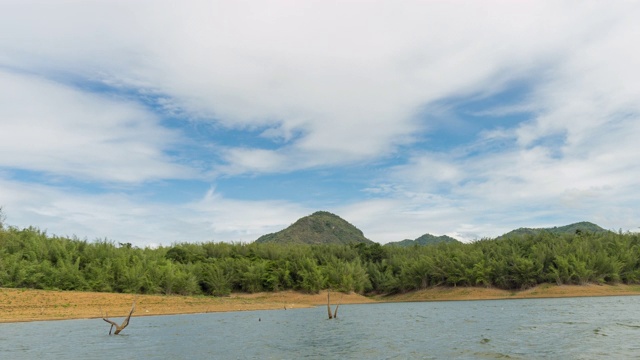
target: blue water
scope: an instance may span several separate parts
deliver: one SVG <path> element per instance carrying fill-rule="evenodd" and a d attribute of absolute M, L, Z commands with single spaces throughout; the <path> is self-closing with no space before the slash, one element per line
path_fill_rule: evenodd
<path fill-rule="evenodd" d="M 132 317 L 130 325 L 119 336 L 108 336 L 109 325 L 100 319 L 0 324 L 0 359 L 291 359 L 595 359 L 612 358 L 617 359 L 640 358 L 640 297 L 619 297 L 472 301 L 341 305 L 338 319 L 326 320 L 326 308 L 263 311 L 144 317 Z"/>

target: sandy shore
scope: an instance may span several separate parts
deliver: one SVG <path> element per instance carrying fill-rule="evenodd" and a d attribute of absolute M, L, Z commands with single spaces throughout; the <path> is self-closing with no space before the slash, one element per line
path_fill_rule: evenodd
<path fill-rule="evenodd" d="M 233 294 L 227 297 L 182 296 L 141 295 L 63 291 L 52 291 L 0 288 L 0 322 L 10 322 L 91 318 L 100 318 L 103 310 L 111 318 L 123 317 L 127 315 L 135 298 L 136 308 L 134 316 L 141 316 L 251 310 L 292 309 L 326 305 L 326 293 L 312 295 L 289 291 L 275 293 Z M 622 285 L 599 285 L 565 286 L 544 285 L 523 291 L 509 291 L 490 288 L 469 288 L 465 287 L 451 288 L 439 287 L 400 295 L 367 297 L 356 294 L 332 293 L 332 303 L 351 304 L 382 302 L 472 300 L 594 296 L 640 295 L 640 286 Z"/>
<path fill-rule="evenodd" d="M 382 301 L 442 301 L 465 300 L 486 300 L 509 299 L 540 298 L 577 297 L 610 296 L 619 296 L 640 295 L 640 285 L 597 285 L 593 284 L 581 285 L 563 285 L 559 286 L 551 284 L 544 284 L 530 289 L 519 291 L 504 290 L 493 288 L 471 287 L 439 287 L 397 295 L 376 297 L 375 299 Z"/>
<path fill-rule="evenodd" d="M 0 323 L 8 322 L 93 318 L 101 318 L 101 312 L 107 313 L 109 318 L 125 317 L 129 312 L 133 301 L 137 302 L 134 316 L 143 316 L 177 314 L 257 310 L 267 310 L 305 308 L 326 304 L 326 292 L 312 295 L 289 291 L 275 293 L 233 294 L 227 297 L 143 295 L 64 291 L 54 291 L 0 288 Z M 339 300 L 341 304 L 370 303 L 376 301 L 360 295 L 352 294 L 332 293 L 332 303 Z"/>

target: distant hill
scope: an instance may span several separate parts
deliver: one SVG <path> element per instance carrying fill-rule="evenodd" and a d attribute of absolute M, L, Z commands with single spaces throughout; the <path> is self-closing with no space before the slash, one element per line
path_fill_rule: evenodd
<path fill-rule="evenodd" d="M 516 237 L 528 235 L 536 235 L 543 232 L 548 232 L 552 234 L 575 234 L 579 232 L 584 233 L 605 233 L 610 231 L 605 229 L 604 229 L 597 225 L 590 222 L 580 222 L 572 224 L 558 227 L 544 228 L 521 228 L 513 230 L 498 237 L 499 238 Z"/>
<path fill-rule="evenodd" d="M 362 231 L 343 219 L 336 215 L 325 211 L 319 211 L 307 216 L 299 219 L 293 224 L 285 229 L 278 232 L 264 235 L 256 240 L 257 243 L 303 244 L 341 244 L 364 243 L 370 244 L 374 243 L 363 235 Z"/>
<path fill-rule="evenodd" d="M 391 242 L 384 245 L 392 246 L 409 247 L 415 245 L 422 245 L 420 246 L 442 243 L 449 243 L 460 242 L 452 237 L 446 235 L 438 236 L 432 235 L 427 233 L 419 237 L 414 240 L 408 239 L 396 242 Z"/>

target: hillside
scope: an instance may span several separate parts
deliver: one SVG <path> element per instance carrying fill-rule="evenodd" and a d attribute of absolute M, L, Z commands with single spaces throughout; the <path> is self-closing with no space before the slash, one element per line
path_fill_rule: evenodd
<path fill-rule="evenodd" d="M 333 245 L 328 240 L 320 245 L 291 245 L 301 237 L 317 241 L 333 237 L 355 241 L 362 233 L 335 215 L 321 212 L 302 219 L 294 226 L 265 238 L 275 240 L 279 237 L 290 241 L 282 243 L 176 243 L 168 247 L 140 248 L 106 240 L 89 241 L 49 235 L 45 232 L 33 227 L 22 229 L 11 227 L 0 229 L 0 287 L 19 288 L 73 290 L 135 294 L 160 294 L 199 295 L 221 297 L 237 292 L 251 293 L 296 290 L 314 294 L 331 287 L 334 291 L 380 294 L 388 294 L 424 289 L 440 285 L 448 287 L 480 286 L 511 290 L 525 289 L 546 283 L 569 285 L 586 284 L 623 284 L 637 285 L 640 281 L 638 233 L 609 232 L 585 233 L 586 226 L 562 227 L 554 231 L 570 231 L 566 235 L 552 236 L 547 232 L 495 241 L 477 241 L 463 244 L 455 243 L 432 246 L 383 247 L 376 243 L 361 242 L 354 245 Z M 343 235 L 348 229 L 356 234 Z M 312 234 L 314 228 L 321 230 Z"/>
<path fill-rule="evenodd" d="M 553 234 L 565 234 L 588 233 L 605 233 L 610 231 L 605 229 L 604 229 L 597 225 L 590 222 L 580 222 L 559 227 L 543 228 L 520 228 L 501 235 L 499 238 L 518 237 L 528 235 L 537 235 L 541 233 L 546 232 Z"/>
<path fill-rule="evenodd" d="M 446 235 L 438 236 L 432 235 L 427 233 L 413 240 L 407 239 L 401 241 L 395 242 L 391 242 L 384 245 L 388 246 L 392 246 L 409 247 L 415 245 L 422 245 L 420 246 L 431 245 L 441 243 L 449 243 L 460 242 L 452 237 Z"/>
<path fill-rule="evenodd" d="M 336 215 L 325 211 L 319 211 L 307 216 L 299 219 L 293 224 L 285 229 L 278 232 L 264 235 L 257 239 L 255 243 L 301 244 L 343 244 L 362 243 L 371 244 L 374 242 L 364 237 L 362 231 L 343 219 Z"/>

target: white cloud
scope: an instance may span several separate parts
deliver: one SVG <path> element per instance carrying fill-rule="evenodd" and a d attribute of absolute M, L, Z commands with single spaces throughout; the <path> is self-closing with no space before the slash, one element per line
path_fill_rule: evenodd
<path fill-rule="evenodd" d="M 431 119 L 418 116 L 421 110 L 453 98 L 493 96 L 515 81 L 524 80 L 532 92 L 521 103 L 502 105 L 478 113 L 503 115 L 522 110 L 533 115 L 527 122 L 477 134 L 484 140 L 444 154 L 413 149 L 406 164 L 386 171 L 367 194 L 377 191 L 376 198 L 330 208 L 362 229 L 370 239 L 384 242 L 416 237 L 425 232 L 456 234 L 464 239 L 497 235 L 514 227 L 558 225 L 571 221 L 592 220 L 606 227 L 636 228 L 640 212 L 635 182 L 640 173 L 636 142 L 640 135 L 640 56 L 635 37 L 640 32 L 638 4 L 630 3 L 519 2 L 515 3 L 441 2 L 283 2 L 255 3 L 195 1 L 57 2 L 20 0 L 0 3 L 0 33 L 12 35 L 0 38 L 0 146 L 2 166 L 102 181 L 136 183 L 158 179 L 197 176 L 193 171 L 175 164 L 164 152 L 179 140 L 176 133 L 159 127 L 157 116 L 133 103 L 65 86 L 55 80 L 88 79 L 124 89 L 163 95 L 167 110 L 184 112 L 196 120 L 216 122 L 222 128 L 262 130 L 263 137 L 277 140 L 274 148 L 254 148 L 249 145 L 216 146 L 226 163 L 213 169 L 215 174 L 270 173 L 390 158 L 431 130 Z M 252 239 L 311 212 L 293 203 L 240 201 L 213 194 L 198 202 L 182 204 L 174 209 L 116 193 L 97 196 L 74 195 L 58 189 L 36 187 L 42 201 L 38 207 L 25 185 L 5 180 L 1 201 L 6 203 L 8 213 L 32 214 L 33 223 L 58 224 L 85 234 L 108 233 L 142 242 L 146 239 Z M 123 224 L 123 230 L 112 230 L 116 224 Z M 499 141 L 508 145 L 488 148 Z M 552 145 L 543 141 L 557 136 Z"/>
<path fill-rule="evenodd" d="M 139 183 L 148 180 L 193 176 L 193 171 L 173 163 L 162 151 L 179 141 L 179 135 L 169 131 L 159 125 L 159 121 L 155 116 L 136 104 L 91 94 L 33 76 L 4 72 L 0 70 L 0 127 L 0 166 L 47 173 L 57 176 L 65 176 L 109 182 Z"/>
<path fill-rule="evenodd" d="M 62 188 L 33 184 L 25 184 L 0 178 L 0 197 L 8 225 L 23 227 L 34 225 L 51 234 L 62 236 L 77 236 L 91 241 L 102 238 L 124 243 L 128 242 L 140 247 L 161 245 L 168 246 L 176 242 L 204 242 L 209 241 L 250 242 L 267 233 L 278 231 L 288 226 L 298 218 L 309 214 L 313 211 L 285 201 L 242 201 L 225 198 L 211 190 L 201 198 L 178 204 L 170 204 L 146 199 L 138 195 L 122 193 L 100 194 L 85 194 Z"/>
<path fill-rule="evenodd" d="M 560 158 L 543 146 L 509 148 L 508 152 L 491 152 L 476 156 L 418 154 L 407 164 L 399 167 L 385 176 L 384 196 L 396 201 L 387 200 L 389 207 L 380 211 L 375 221 L 374 228 L 420 229 L 416 221 L 422 220 L 425 232 L 457 234 L 459 238 L 467 240 L 483 237 L 494 237 L 513 228 L 557 226 L 579 221 L 593 221 L 606 228 L 628 230 L 637 228 L 640 211 L 636 205 L 640 200 L 635 179 L 640 175 L 640 162 L 635 154 L 636 141 L 640 133 L 639 118 L 629 118 L 624 126 L 605 124 L 585 138 L 578 149 L 567 143 Z M 415 209 L 407 209 L 407 204 L 414 204 Z"/>
<path fill-rule="evenodd" d="M 118 84 L 147 88 L 171 96 L 175 103 L 195 116 L 210 118 L 229 127 L 270 126 L 286 134 L 295 131 L 303 134 L 282 150 L 282 156 L 291 157 L 299 156 L 326 165 L 372 159 L 388 153 L 398 145 L 413 142 L 416 132 L 426 126 L 414 117 L 421 106 L 446 97 L 496 91 L 509 79 L 521 77 L 544 61 L 552 62 L 576 36 L 582 36 L 592 21 L 582 19 L 584 10 L 536 2 L 494 5 L 471 2 L 460 4 L 412 2 L 376 2 L 365 5 L 357 2 L 253 3 L 250 7 L 243 3 L 190 1 L 176 4 L 161 1 L 65 3 L 43 6 L 43 12 L 34 12 L 28 2 L 10 3 L 11 17 L 0 30 L 17 34 L 15 40 L 5 39 L 0 45 L 9 50 L 6 62 L 17 67 L 27 64 L 35 68 L 74 72 Z M 268 167 L 258 166 L 247 171 L 269 171 Z M 285 161 L 295 169 L 301 166 L 297 161 Z"/>

